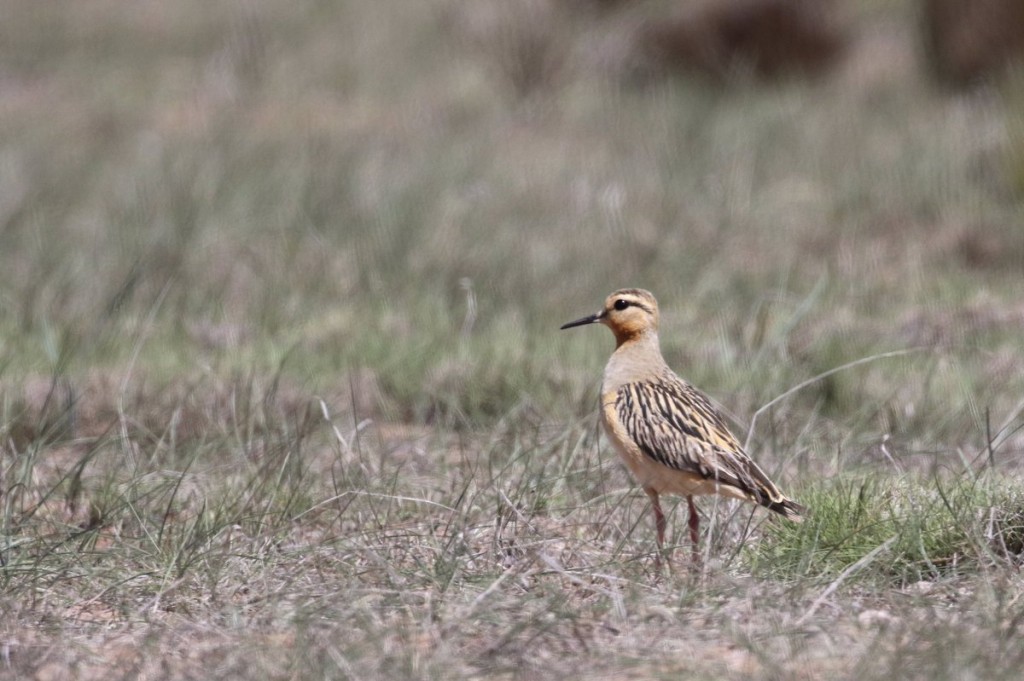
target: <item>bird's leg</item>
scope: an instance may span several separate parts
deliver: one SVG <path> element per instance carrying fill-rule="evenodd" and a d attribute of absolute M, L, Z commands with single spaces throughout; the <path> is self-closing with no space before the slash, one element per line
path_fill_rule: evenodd
<path fill-rule="evenodd" d="M 689 511 L 689 519 L 688 523 L 690 531 L 690 536 L 692 544 L 692 553 L 694 564 L 700 563 L 699 541 L 699 516 L 693 500 L 692 496 L 687 496 Z"/>
<path fill-rule="evenodd" d="M 650 498 L 655 519 L 657 548 L 658 552 L 656 556 L 656 566 L 660 571 L 661 565 L 661 559 L 664 548 L 664 542 L 667 523 L 666 518 L 661 508 L 658 493 L 654 488 L 644 488 Z"/>

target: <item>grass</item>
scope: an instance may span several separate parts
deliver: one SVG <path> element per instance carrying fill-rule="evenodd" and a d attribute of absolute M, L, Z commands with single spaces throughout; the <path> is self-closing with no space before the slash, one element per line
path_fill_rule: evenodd
<path fill-rule="evenodd" d="M 859 36 L 837 71 L 820 81 L 720 87 L 679 79 L 636 85 L 612 44 L 631 19 L 538 3 L 311 3 L 118 5 L 13 2 L 0 22 L 0 429 L 0 678 L 300 678 L 844 678 L 1013 679 L 1020 668 L 1022 514 L 1021 213 L 1014 100 L 985 90 L 958 97 L 929 88 L 914 60 L 912 8 L 906 3 L 861 3 L 851 15 Z M 608 291 L 624 285 L 652 288 L 663 305 L 662 343 L 670 364 L 720 402 L 772 478 L 814 511 L 801 526 L 771 521 L 747 508 L 705 500 L 704 570 L 689 571 L 683 508 L 672 511 L 673 571 L 657 575 L 647 502 L 609 451 L 596 426 L 597 381 L 612 340 L 599 328 L 558 333 L 559 324 L 593 311 Z"/>
<path fill-rule="evenodd" d="M 841 575 L 871 554 L 873 563 L 863 569 L 864 576 L 904 586 L 925 581 L 935 581 L 999 564 L 1018 565 L 1022 551 L 1021 492 L 1003 481 L 969 479 L 917 481 L 904 475 L 882 481 L 876 477 L 833 481 L 819 490 L 808 489 L 801 498 L 814 509 L 814 515 L 805 526 L 775 526 L 758 546 L 761 568 L 784 577 Z"/>

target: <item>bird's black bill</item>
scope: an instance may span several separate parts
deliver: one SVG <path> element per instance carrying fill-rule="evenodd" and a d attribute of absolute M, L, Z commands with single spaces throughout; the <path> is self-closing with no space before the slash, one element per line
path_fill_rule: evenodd
<path fill-rule="evenodd" d="M 560 327 L 560 330 L 599 322 L 604 314 L 601 313 L 597 313 L 565 324 Z"/>

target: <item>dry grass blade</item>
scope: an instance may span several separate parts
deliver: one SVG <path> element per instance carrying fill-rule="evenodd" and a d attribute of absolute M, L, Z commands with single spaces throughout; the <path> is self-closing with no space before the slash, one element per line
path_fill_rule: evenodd
<path fill-rule="evenodd" d="M 802 616 L 796 622 L 797 627 L 805 625 L 823 603 L 850 577 L 868 566 L 881 554 L 894 544 L 898 537 L 893 536 L 888 539 L 857 561 L 842 571 L 814 601 Z"/>
<path fill-rule="evenodd" d="M 909 348 L 900 350 L 877 354 L 848 362 L 818 374 L 795 385 L 758 408 L 751 418 L 747 437 L 743 447 L 749 451 L 751 441 L 755 433 L 755 428 L 758 418 L 769 409 L 800 391 L 831 376 L 854 368 L 881 360 L 910 355 L 928 350 L 928 348 Z"/>

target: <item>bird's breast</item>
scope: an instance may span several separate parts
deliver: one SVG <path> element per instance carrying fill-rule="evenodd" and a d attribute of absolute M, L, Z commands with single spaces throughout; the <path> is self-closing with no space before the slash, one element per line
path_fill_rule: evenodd
<path fill-rule="evenodd" d="M 617 453 L 638 480 L 645 485 L 649 483 L 649 458 L 644 455 L 637 444 L 630 436 L 625 425 L 620 418 L 617 407 L 617 390 L 602 392 L 602 400 L 601 419 L 607 436 Z"/>

